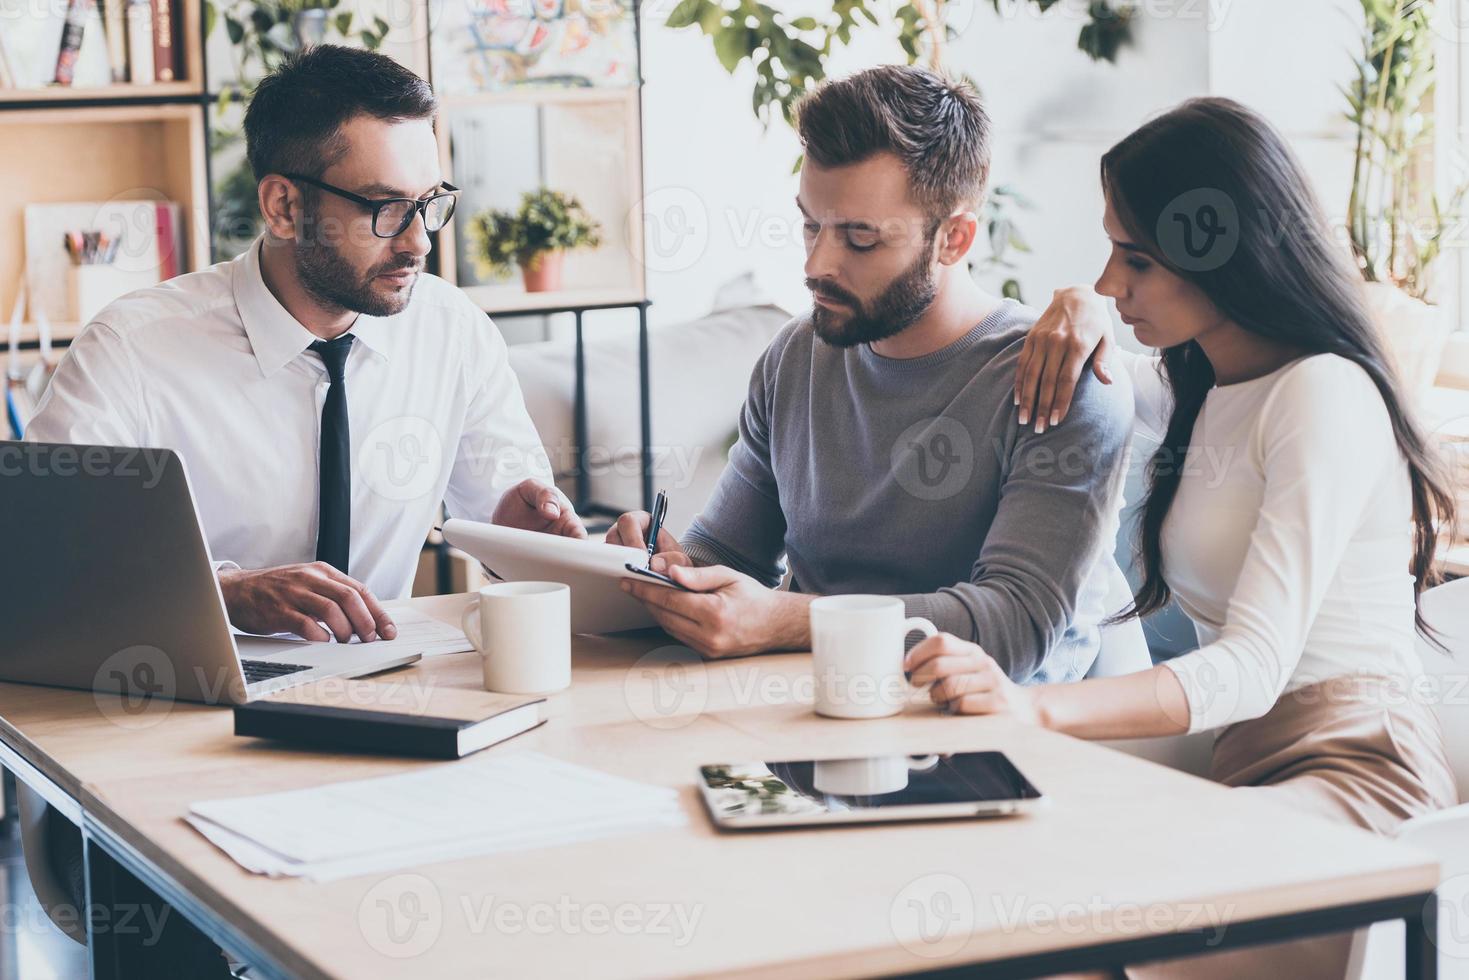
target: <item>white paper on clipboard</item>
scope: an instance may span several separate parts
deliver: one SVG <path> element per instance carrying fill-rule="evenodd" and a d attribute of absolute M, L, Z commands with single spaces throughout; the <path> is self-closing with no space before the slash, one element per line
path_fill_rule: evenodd
<path fill-rule="evenodd" d="M 661 584 L 627 571 L 626 565 L 645 566 L 648 553 L 634 548 L 535 532 L 472 521 L 452 519 L 443 523 L 444 540 L 482 562 L 498 578 L 509 582 L 524 581 L 561 582 L 571 588 L 571 628 L 573 633 L 604 633 L 652 627 L 657 625 L 640 601 L 622 591 L 619 582 L 624 579 Z"/>

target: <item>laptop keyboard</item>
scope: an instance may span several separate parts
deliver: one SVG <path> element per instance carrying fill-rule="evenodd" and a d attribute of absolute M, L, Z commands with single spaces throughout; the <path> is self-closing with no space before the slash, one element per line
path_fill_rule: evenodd
<path fill-rule="evenodd" d="M 289 663 L 264 661 L 242 658 L 240 661 L 247 685 L 311 669 L 309 666 Z"/>

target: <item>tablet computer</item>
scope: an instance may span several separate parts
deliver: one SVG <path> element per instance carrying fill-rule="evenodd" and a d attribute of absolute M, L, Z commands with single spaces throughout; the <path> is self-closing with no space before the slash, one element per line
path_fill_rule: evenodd
<path fill-rule="evenodd" d="M 646 568 L 647 552 L 635 548 L 456 519 L 445 521 L 442 530 L 446 542 L 479 560 L 495 580 L 557 582 L 569 585 L 571 592 L 571 630 L 575 633 L 604 633 L 657 626 L 644 604 L 620 588 L 621 579 L 649 582 L 668 588 L 683 588 L 670 579 Z"/>
<path fill-rule="evenodd" d="M 714 823 L 722 829 L 740 830 L 772 827 L 1006 816 L 1023 813 L 1048 801 L 1001 751 L 979 751 L 962 753 L 706 765 L 700 768 L 699 789 Z"/>

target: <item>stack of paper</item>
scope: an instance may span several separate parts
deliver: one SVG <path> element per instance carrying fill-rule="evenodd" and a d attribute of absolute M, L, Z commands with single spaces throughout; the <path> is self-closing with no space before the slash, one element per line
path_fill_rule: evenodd
<path fill-rule="evenodd" d="M 391 610 L 389 614 L 398 631 L 394 640 L 377 640 L 375 649 L 384 651 L 395 648 L 418 653 L 425 657 L 474 651 L 473 645 L 458 627 L 432 618 L 412 608 L 405 607 Z M 239 654 L 245 657 L 263 657 L 293 649 L 336 646 L 337 640 L 308 641 L 291 632 L 266 635 L 247 633 L 232 626 Z M 354 635 L 349 643 L 361 643 L 361 639 Z M 281 646 L 282 642 L 292 646 Z"/>
<path fill-rule="evenodd" d="M 323 881 L 508 850 L 525 850 L 685 824 L 676 790 L 637 783 L 531 752 L 519 752 L 468 764 L 438 765 L 395 776 L 333 784 L 301 790 L 193 804 L 187 821 L 242 866 L 255 873 Z"/>

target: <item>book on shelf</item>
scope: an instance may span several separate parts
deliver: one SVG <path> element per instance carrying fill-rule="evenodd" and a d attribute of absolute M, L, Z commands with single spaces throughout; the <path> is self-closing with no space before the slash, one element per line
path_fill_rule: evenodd
<path fill-rule="evenodd" d="M 0 0 L 0 89 L 39 89 L 49 87 L 97 88 L 125 84 L 147 85 L 184 79 L 183 4 L 191 0 L 61 0 L 39 5 L 30 0 Z"/>
<path fill-rule="evenodd" d="M 136 84 L 151 83 L 156 79 L 154 60 L 154 26 L 151 0 L 128 0 L 126 15 L 126 30 L 128 66 L 129 81 Z"/>
<path fill-rule="evenodd" d="M 176 8 L 177 0 L 152 0 L 154 82 L 173 82 L 180 74 L 176 56 L 180 46 L 179 25 Z"/>
<path fill-rule="evenodd" d="M 93 0 L 62 0 L 41 4 L 23 0 L 0 0 L 0 43 L 3 47 L 3 68 L 0 79 L 10 89 L 37 89 L 58 84 L 85 87 L 106 84 L 110 81 L 104 41 L 100 36 L 100 15 Z"/>
<path fill-rule="evenodd" d="M 177 205 L 155 205 L 155 225 L 159 256 L 159 282 L 168 281 L 181 273 L 182 244 L 181 230 L 178 226 L 179 215 Z"/>
<path fill-rule="evenodd" d="M 69 0 L 64 17 L 62 31 L 53 80 L 57 85 L 71 85 L 75 75 L 76 65 L 88 19 L 93 7 L 92 0 Z"/>
<path fill-rule="evenodd" d="M 107 48 L 110 77 L 113 84 L 129 82 L 126 25 L 126 0 L 99 0 L 102 6 L 103 32 Z"/>

